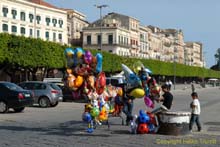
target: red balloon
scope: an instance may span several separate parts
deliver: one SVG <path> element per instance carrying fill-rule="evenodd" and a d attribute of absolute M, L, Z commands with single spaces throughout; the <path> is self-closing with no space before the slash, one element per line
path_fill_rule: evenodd
<path fill-rule="evenodd" d="M 140 134 L 147 134 L 149 131 L 148 125 L 145 123 L 141 123 L 143 124 L 139 124 L 137 129 L 137 133 Z"/>

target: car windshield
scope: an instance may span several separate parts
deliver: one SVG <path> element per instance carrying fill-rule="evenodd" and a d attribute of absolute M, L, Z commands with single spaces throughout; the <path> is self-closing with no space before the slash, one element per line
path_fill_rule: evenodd
<path fill-rule="evenodd" d="M 21 87 L 13 83 L 3 83 L 4 86 L 11 90 L 23 90 Z"/>
<path fill-rule="evenodd" d="M 53 83 L 48 83 L 53 89 L 57 90 L 61 90 L 60 87 Z"/>

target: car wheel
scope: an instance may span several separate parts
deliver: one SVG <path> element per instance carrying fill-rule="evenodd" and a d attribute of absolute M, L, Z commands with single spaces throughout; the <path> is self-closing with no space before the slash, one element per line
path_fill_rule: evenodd
<path fill-rule="evenodd" d="M 8 107 L 6 103 L 7 102 L 1 101 L 0 102 L 0 113 L 6 113 L 8 111 Z"/>
<path fill-rule="evenodd" d="M 39 102 L 40 107 L 41 107 L 45 108 L 50 106 L 50 102 L 48 98 L 46 97 L 42 97 L 41 99 L 40 97 L 38 104 Z"/>
<path fill-rule="evenodd" d="M 25 108 L 26 107 L 22 107 L 20 108 L 14 108 L 14 111 L 17 112 L 22 112 Z"/>
<path fill-rule="evenodd" d="M 51 107 L 56 107 L 58 104 L 58 100 L 55 104 L 51 104 Z"/>

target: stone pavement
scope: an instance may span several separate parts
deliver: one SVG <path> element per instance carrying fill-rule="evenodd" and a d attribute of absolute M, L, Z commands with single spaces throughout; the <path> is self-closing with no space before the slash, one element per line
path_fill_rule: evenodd
<path fill-rule="evenodd" d="M 0 137 L 1 135 L 0 143 L 0 147 L 75 147 L 119 147 L 123 146 L 130 147 L 176 147 L 174 146 L 183 147 L 220 147 L 220 118 L 219 114 L 220 110 L 219 103 L 220 105 L 220 89 L 216 87 L 210 87 L 206 88 L 198 88 L 197 91 L 200 97 L 201 104 L 202 106 L 201 121 L 203 125 L 203 132 L 194 132 L 188 135 L 172 136 L 153 134 L 135 135 L 129 134 L 129 126 L 122 126 L 119 118 L 109 117 L 110 129 L 104 124 L 100 126 L 92 133 L 87 133 L 86 131 L 87 125 L 82 122 L 81 116 L 84 105 L 83 103 L 60 103 L 57 107 L 44 109 L 36 107 L 29 107 L 22 113 L 17 113 L 11 112 L 7 114 L 0 114 Z M 189 104 L 191 101 L 191 89 L 187 89 L 183 90 L 181 85 L 176 90 L 172 90 L 174 97 L 174 105 L 171 111 L 190 111 Z M 138 114 L 139 109 L 147 109 L 142 99 L 136 99 L 134 107 L 134 114 Z"/>

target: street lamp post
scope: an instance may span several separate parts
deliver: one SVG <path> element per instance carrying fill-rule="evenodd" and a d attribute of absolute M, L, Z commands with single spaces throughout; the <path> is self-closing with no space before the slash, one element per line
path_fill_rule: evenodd
<path fill-rule="evenodd" d="M 112 76 L 113 66 L 113 60 L 112 56 L 114 55 L 111 55 L 111 74 Z M 108 50 L 110 51 L 108 52 L 112 54 L 113 51 L 112 50 Z"/>
<path fill-rule="evenodd" d="M 102 17 L 102 8 L 108 7 L 108 5 L 93 5 L 97 8 L 100 9 L 100 50 L 102 50 L 102 20 L 103 22 Z"/>
<path fill-rule="evenodd" d="M 174 48 L 174 57 L 173 61 L 174 67 L 174 74 L 173 81 L 174 89 L 175 91 L 176 81 L 176 57 L 177 59 L 176 52 L 177 50 L 175 46 Z"/>

